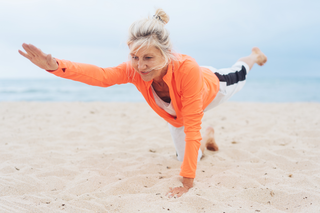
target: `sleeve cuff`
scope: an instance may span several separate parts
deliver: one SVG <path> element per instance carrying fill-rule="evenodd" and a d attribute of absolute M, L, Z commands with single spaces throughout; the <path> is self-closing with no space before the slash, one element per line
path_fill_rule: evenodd
<path fill-rule="evenodd" d="M 54 70 L 45 70 L 50 73 L 57 72 L 57 71 L 62 70 L 61 64 L 59 59 L 54 58 L 58 64 L 59 68 L 58 66 L 58 69 Z"/>

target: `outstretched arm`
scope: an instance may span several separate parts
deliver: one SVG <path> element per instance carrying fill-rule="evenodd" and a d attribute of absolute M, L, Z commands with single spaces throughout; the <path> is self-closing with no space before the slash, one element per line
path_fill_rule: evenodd
<path fill-rule="evenodd" d="M 59 65 L 58 65 L 56 60 L 50 55 L 52 54 L 46 54 L 43 52 L 38 48 L 31 44 L 26 44 L 24 42 L 22 46 L 26 53 L 20 50 L 19 51 L 20 54 L 31 61 L 34 64 L 42 69 L 49 70 L 54 70 L 58 69 Z"/>
<path fill-rule="evenodd" d="M 131 82 L 130 76 L 132 76 L 128 74 L 132 74 L 133 70 L 128 67 L 126 62 L 119 65 L 115 67 L 102 68 L 94 65 L 81 63 L 73 62 L 66 60 L 56 59 L 51 56 L 51 54 L 47 54 L 43 53 L 40 49 L 31 44 L 24 44 L 22 45 L 26 53 L 20 50 L 19 49 L 19 53 L 23 56 L 28 59 L 34 64 L 42 69 L 44 69 L 57 76 L 68 79 L 85 83 L 89 85 L 105 87 L 111 86 L 115 84 L 122 84 L 126 83 Z"/>

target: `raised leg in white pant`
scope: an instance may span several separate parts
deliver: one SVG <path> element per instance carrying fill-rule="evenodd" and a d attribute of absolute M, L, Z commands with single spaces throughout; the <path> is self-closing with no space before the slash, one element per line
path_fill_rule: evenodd
<path fill-rule="evenodd" d="M 220 75 L 220 89 L 217 95 L 213 101 L 208 105 L 204 111 L 205 112 L 225 102 L 229 99 L 236 93 L 242 89 L 245 83 L 246 76 L 255 63 L 261 66 L 267 61 L 267 57 L 261 52 L 259 48 L 254 47 L 251 54 L 249 56 L 241 58 L 230 68 L 222 69 L 218 70 L 212 67 L 206 67 L 218 75 Z M 174 143 L 176 149 L 177 157 L 179 161 L 183 161 L 185 149 L 185 138 L 184 127 L 175 127 L 170 124 L 168 124 Z M 213 129 L 211 126 L 212 130 L 209 129 L 201 142 L 201 146 L 198 153 L 198 162 L 203 155 L 205 148 L 216 151 L 218 150 L 218 146 L 215 143 L 213 136 Z M 232 79 L 234 76 L 237 72 L 236 80 Z"/>

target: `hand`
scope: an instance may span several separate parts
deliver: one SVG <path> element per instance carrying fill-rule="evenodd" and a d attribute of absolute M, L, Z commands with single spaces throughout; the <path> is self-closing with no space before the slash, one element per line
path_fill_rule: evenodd
<path fill-rule="evenodd" d="M 187 178 L 183 177 L 183 181 L 182 182 L 183 186 L 173 188 L 173 190 L 170 186 L 170 191 L 165 195 L 168 195 L 169 198 L 176 197 L 181 197 L 184 193 L 188 192 L 189 189 L 193 187 L 193 183 L 194 179 L 192 178 Z"/>
<path fill-rule="evenodd" d="M 23 51 L 19 50 L 19 53 L 23 56 L 28 59 L 33 63 L 39 67 L 46 70 L 54 70 L 58 69 L 59 66 L 55 59 L 50 55 L 52 54 L 47 54 L 43 53 L 40 49 L 31 44 L 27 44 L 23 43 L 22 47 L 23 47 L 26 52 L 25 54 Z"/>

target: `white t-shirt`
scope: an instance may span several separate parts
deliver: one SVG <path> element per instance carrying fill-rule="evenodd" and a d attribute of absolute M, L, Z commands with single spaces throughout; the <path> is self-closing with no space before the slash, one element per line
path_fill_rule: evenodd
<path fill-rule="evenodd" d="M 152 85 L 151 86 L 154 98 L 156 103 L 160 108 L 164 110 L 169 114 L 176 117 L 176 113 L 172 105 L 172 102 L 168 103 L 162 100 L 157 94 L 154 89 Z"/>

